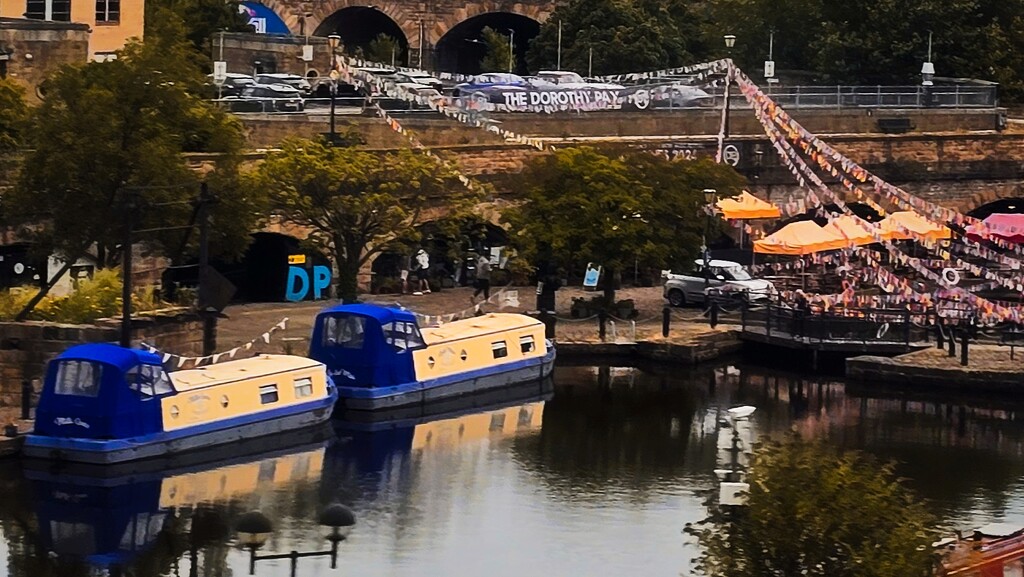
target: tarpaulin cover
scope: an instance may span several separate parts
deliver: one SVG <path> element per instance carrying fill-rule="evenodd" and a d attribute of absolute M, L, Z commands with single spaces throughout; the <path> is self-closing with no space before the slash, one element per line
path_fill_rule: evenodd
<path fill-rule="evenodd" d="M 983 220 L 987 230 L 975 225 L 967 226 L 966 235 L 970 240 L 977 242 L 983 239 L 993 237 L 1020 244 L 1024 242 L 1024 214 L 1016 214 L 994 213 Z"/>
<path fill-rule="evenodd" d="M 949 228 L 931 222 L 914 211 L 901 211 L 892 213 L 879 223 L 883 237 L 887 240 L 904 240 L 925 237 L 933 241 L 951 238 L 951 232 Z M 910 234 L 904 230 L 913 231 L 915 235 Z"/>
<path fill-rule="evenodd" d="M 850 247 L 868 245 L 877 242 L 870 232 L 864 227 L 869 227 L 873 226 L 857 216 L 849 215 L 843 215 L 836 218 L 823 227 L 826 231 L 830 230 L 836 232 L 846 239 L 846 246 Z"/>
<path fill-rule="evenodd" d="M 762 254 L 789 255 L 804 255 L 824 251 L 841 249 L 850 245 L 850 241 L 834 228 L 823 228 L 811 220 L 794 222 L 788 225 L 765 238 L 754 242 L 754 252 Z"/>
<path fill-rule="evenodd" d="M 722 212 L 724 218 L 728 220 L 740 220 L 770 218 L 778 218 L 781 214 L 780 209 L 768 202 L 757 198 L 747 191 L 743 191 L 740 195 L 719 200 L 716 204 L 717 208 Z"/>

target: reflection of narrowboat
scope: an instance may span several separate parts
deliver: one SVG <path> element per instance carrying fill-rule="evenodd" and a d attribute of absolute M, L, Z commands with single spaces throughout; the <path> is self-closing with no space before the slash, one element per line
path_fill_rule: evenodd
<path fill-rule="evenodd" d="M 955 537 L 944 539 L 934 544 L 941 556 L 941 569 L 938 573 L 945 577 L 982 577 L 1012 575 L 1024 575 L 1024 527 L 1002 523 L 993 523 L 977 529 L 969 537 L 964 537 L 959 534 Z"/>
<path fill-rule="evenodd" d="M 318 314 L 311 339 L 310 356 L 327 365 L 329 373 L 337 385 L 343 406 L 349 409 L 385 409 L 434 401 L 508 387 L 527 381 L 542 379 L 550 374 L 555 360 L 555 346 L 544 338 L 544 325 L 538 320 L 519 314 L 494 313 L 452 322 L 439 327 L 419 328 L 415 315 L 407 310 L 370 305 L 340 305 L 323 310 Z"/>
<path fill-rule="evenodd" d="M 170 373 L 164 372 L 159 355 L 102 343 L 71 347 L 49 364 L 36 415 L 35 432 L 27 436 L 23 451 L 26 456 L 90 463 L 112 463 L 162 456 L 311 426 L 329 420 L 337 394 L 323 364 L 299 356 L 265 355 Z"/>
<path fill-rule="evenodd" d="M 102 467 L 72 463 L 55 471 L 50 467 L 28 468 L 24 473 L 31 485 L 40 543 L 59 560 L 82 561 L 96 567 L 125 567 L 143 555 L 154 554 L 174 557 L 175 553 L 153 547 L 164 536 L 190 532 L 193 546 L 206 546 L 202 539 L 222 540 L 228 519 L 223 505 L 234 502 L 256 501 L 269 493 L 296 489 L 304 483 L 318 483 L 321 478 L 330 430 L 322 426 L 175 457 L 177 464 L 163 471 L 138 472 L 135 463 Z"/>

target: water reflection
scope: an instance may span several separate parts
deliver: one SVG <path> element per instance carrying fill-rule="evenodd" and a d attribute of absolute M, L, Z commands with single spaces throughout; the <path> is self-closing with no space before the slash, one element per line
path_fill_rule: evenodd
<path fill-rule="evenodd" d="M 685 523 L 702 518 L 704 499 L 718 484 L 713 473 L 732 437 L 723 417 L 727 408 L 745 403 L 758 407 L 749 428 L 753 435 L 780 435 L 789 430 L 898 461 L 898 468 L 950 526 L 970 528 L 998 519 L 1024 523 L 1022 402 L 1008 399 L 938 397 L 912 392 L 847 385 L 831 377 L 811 378 L 753 367 L 726 365 L 689 370 L 674 368 L 558 367 L 554 384 L 539 384 L 502 396 L 383 415 L 341 414 L 331 438 L 277 438 L 273 447 L 260 440 L 248 458 L 242 445 L 208 463 L 166 462 L 150 470 L 52 470 L 0 463 L 0 555 L 9 552 L 0 576 L 94 575 L 99 568 L 115 574 L 124 567 L 133 575 L 247 575 L 248 555 L 236 547 L 230 524 L 242 512 L 259 509 L 272 519 L 277 530 L 263 552 L 322 549 L 317 512 L 337 500 L 353 507 L 358 523 L 340 555 L 338 572 L 331 572 L 327 560 L 303 559 L 300 575 L 346 574 L 404 576 L 429 574 L 511 576 L 533 573 L 686 575 L 694 551 L 679 532 Z M 287 576 L 288 562 L 259 565 L 257 575 Z"/>

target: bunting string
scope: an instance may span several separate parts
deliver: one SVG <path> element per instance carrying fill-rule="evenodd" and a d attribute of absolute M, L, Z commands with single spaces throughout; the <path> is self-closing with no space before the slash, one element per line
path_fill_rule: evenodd
<path fill-rule="evenodd" d="M 191 364 L 191 368 L 197 368 L 203 365 L 210 365 L 215 364 L 222 360 L 230 360 L 235 358 L 240 352 L 252 350 L 261 340 L 264 344 L 270 344 L 274 333 L 285 330 L 289 319 L 285 317 L 264 333 L 244 344 L 226 351 L 206 356 L 193 357 L 178 355 L 162 351 L 156 347 L 144 342 L 140 343 L 140 348 L 160 356 L 162 363 L 170 369 L 182 369 Z"/>

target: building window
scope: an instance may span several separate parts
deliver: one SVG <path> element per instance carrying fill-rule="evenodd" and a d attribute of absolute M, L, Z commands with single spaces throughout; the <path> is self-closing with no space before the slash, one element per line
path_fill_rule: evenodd
<path fill-rule="evenodd" d="M 278 393 L 277 386 L 272 384 L 273 385 L 267 385 L 260 387 L 260 396 L 261 404 L 270 404 L 278 401 Z"/>
<path fill-rule="evenodd" d="M 120 0 L 96 0 L 96 23 L 108 23 L 115 24 L 120 22 Z"/>
<path fill-rule="evenodd" d="M 26 6 L 25 17 L 32 19 L 67 22 L 71 21 L 70 0 L 26 0 Z"/>
<path fill-rule="evenodd" d="M 294 381 L 295 391 L 295 397 L 298 398 L 312 397 L 313 391 L 312 379 L 308 377 L 304 378 L 297 379 Z"/>
<path fill-rule="evenodd" d="M 492 342 L 492 346 L 493 358 L 497 359 L 504 358 L 508 356 L 508 351 L 507 346 L 505 341 Z"/>

